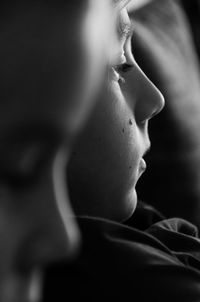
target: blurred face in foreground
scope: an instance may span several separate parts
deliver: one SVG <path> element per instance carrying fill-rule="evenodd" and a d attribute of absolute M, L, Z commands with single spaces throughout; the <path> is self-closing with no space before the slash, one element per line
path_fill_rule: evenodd
<path fill-rule="evenodd" d="M 66 190 L 65 167 L 70 147 L 70 143 L 75 137 L 87 115 L 92 104 L 93 96 L 104 74 L 107 52 L 105 47 L 110 41 L 110 26 L 112 18 L 110 1 L 104 0 L 35 1 L 19 1 L 1 5 L 0 40 L 1 44 L 0 53 L 0 141 L 0 258 L 0 301 L 7 302 L 37 301 L 41 298 L 40 294 L 41 278 L 41 267 L 47 263 L 65 257 L 71 257 L 76 251 L 79 240 L 79 233 L 69 203 Z"/>
<path fill-rule="evenodd" d="M 162 109 L 164 102 L 162 95 L 141 70 L 134 59 L 131 48 L 132 24 L 125 8 L 119 11 L 117 27 L 118 37 L 118 45 L 108 68 L 109 75 L 102 88 L 98 98 L 99 100 L 84 130 L 78 140 L 71 159 L 68 166 L 69 186 L 71 199 L 77 215 L 88 215 L 104 217 L 115 220 L 123 220 L 129 217 L 133 212 L 136 206 L 137 201 L 136 186 L 138 180 L 147 167 L 143 158 L 150 145 L 148 133 L 148 121 Z"/>

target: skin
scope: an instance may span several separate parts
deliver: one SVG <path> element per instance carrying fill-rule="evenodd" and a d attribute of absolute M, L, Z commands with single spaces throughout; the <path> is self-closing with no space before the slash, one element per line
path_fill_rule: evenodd
<path fill-rule="evenodd" d="M 150 142 L 148 132 L 148 121 L 154 116 L 163 108 L 164 102 L 162 95 L 141 70 L 134 59 L 131 49 L 131 37 L 124 38 L 119 35 L 118 44 L 118 58 L 113 58 L 111 66 L 122 64 L 124 60 L 131 66 L 127 72 L 120 72 L 126 82 L 118 81 L 117 75 L 109 71 L 111 75 L 104 83 L 98 98 L 97 104 L 84 130 L 81 134 L 78 139 L 68 166 L 69 190 L 74 210 L 77 215 L 88 215 L 107 218 L 119 221 L 121 221 L 132 215 L 137 203 L 136 183 L 146 168 L 142 157 L 150 146 Z M 123 23 L 129 24 L 130 22 L 126 9 L 119 11 L 118 24 L 118 28 Z M 124 50 L 125 54 L 125 58 L 122 55 Z M 122 56 L 121 63 L 119 57 Z"/>
<path fill-rule="evenodd" d="M 66 186 L 65 168 L 72 143 L 93 105 L 95 92 L 100 84 L 105 71 L 105 64 L 108 54 L 104 46 L 110 44 L 111 24 L 113 12 L 110 2 L 102 0 L 92 1 L 72 1 L 18 1 L 9 5 L 3 5 L 1 10 L 0 39 L 1 43 L 0 56 L 0 94 L 1 102 L 0 135 L 1 139 L 0 154 L 0 196 L 0 301 L 11 302 L 38 301 L 41 297 L 41 289 L 42 267 L 48 263 L 75 256 L 80 240 L 80 235 L 69 202 Z M 92 26 L 94 20 L 98 20 L 98 27 Z M 96 43 L 96 35 L 101 40 Z M 104 31 L 104 26 L 109 29 Z"/>

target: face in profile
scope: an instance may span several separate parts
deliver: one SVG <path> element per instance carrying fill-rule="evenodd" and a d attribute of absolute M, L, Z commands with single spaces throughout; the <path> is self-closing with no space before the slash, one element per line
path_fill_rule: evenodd
<path fill-rule="evenodd" d="M 69 151 L 71 147 L 70 142 L 74 139 L 89 111 L 94 101 L 94 95 L 105 71 L 106 54 L 105 47 L 110 40 L 108 32 L 104 30 L 104 26 L 109 29 L 112 20 L 111 5 L 107 0 L 88 1 L 20 1 L 2 7 L 1 13 L 0 36 L 1 43 L 0 56 L 0 88 L 1 108 L 0 129 L 1 133 L 0 160 L 0 261 L 0 301 L 11 302 L 38 301 L 40 297 L 41 275 L 41 268 L 50 262 L 55 262 L 75 255 L 79 240 L 79 231 L 75 222 L 68 198 L 66 189 L 65 168 Z M 98 20 L 97 27 L 93 26 L 94 20 Z M 100 40 L 96 41 L 97 35 Z"/>
<path fill-rule="evenodd" d="M 161 110 L 163 106 L 163 98 L 158 90 L 150 81 L 141 70 L 135 61 L 132 53 L 131 46 L 132 25 L 125 9 L 119 11 L 117 32 L 118 32 L 118 43 L 112 63 L 108 68 L 108 79 L 104 84 L 98 97 L 98 101 L 93 113 L 78 140 L 68 167 L 69 185 L 71 198 L 75 211 L 77 215 L 88 215 L 104 217 L 116 220 L 122 220 L 128 218 L 133 212 L 137 204 L 136 184 L 146 168 L 146 164 L 143 158 L 150 146 L 150 142 L 148 134 L 148 121 Z"/>

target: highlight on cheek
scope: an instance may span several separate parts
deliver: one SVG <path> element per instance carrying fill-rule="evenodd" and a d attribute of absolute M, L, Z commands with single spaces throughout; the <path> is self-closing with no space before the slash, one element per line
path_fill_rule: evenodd
<path fill-rule="evenodd" d="M 96 48 L 96 52 L 91 51 L 94 55 L 99 53 L 98 50 L 103 49 L 105 53 L 105 60 L 107 60 L 110 53 L 110 49 L 112 46 L 112 41 L 114 36 L 114 32 L 115 14 L 113 14 L 112 6 L 109 1 L 105 0 L 98 0 L 96 1 L 90 0 L 89 5 L 88 12 L 83 25 L 83 40 L 85 44 L 86 48 L 90 48 L 94 51 Z"/>
<path fill-rule="evenodd" d="M 77 99 L 81 100 L 75 108 L 76 114 L 76 118 L 74 118 L 74 112 L 68 118 L 68 123 L 72 129 L 79 129 L 81 125 L 87 117 L 94 103 L 92 101 L 94 94 L 98 89 L 104 76 L 106 66 L 109 59 L 110 51 L 110 45 L 112 40 L 114 29 L 113 23 L 114 18 L 112 9 L 113 7 L 109 1 L 105 0 L 96 0 L 98 1 L 88 0 L 87 5 L 87 9 L 80 20 L 79 28 L 80 32 L 79 36 L 81 41 L 80 55 L 83 55 L 83 60 L 84 67 L 80 76 L 81 82 L 81 88 L 77 89 Z M 79 110 L 77 109 L 79 105 Z"/>

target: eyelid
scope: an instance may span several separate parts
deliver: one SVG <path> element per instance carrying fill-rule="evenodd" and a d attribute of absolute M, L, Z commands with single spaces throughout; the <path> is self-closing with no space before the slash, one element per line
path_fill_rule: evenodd
<path fill-rule="evenodd" d="M 125 41 L 124 41 L 121 49 L 115 56 L 113 61 L 113 65 L 119 65 L 123 64 L 127 62 L 127 60 L 133 63 L 134 60 L 132 52 L 132 44 L 131 42 L 133 34 L 133 27 L 130 27 L 126 33 L 127 37 L 126 35 Z"/>
<path fill-rule="evenodd" d="M 117 53 L 112 54 L 112 58 L 109 65 L 112 66 L 117 66 L 122 65 L 127 63 L 131 66 L 134 62 L 135 61 L 132 53 L 131 41 L 134 31 L 134 25 L 131 19 L 129 23 L 125 22 L 120 22 L 118 28 L 118 34 L 120 31 L 122 36 L 123 34 L 123 37 L 121 37 L 121 43 L 120 41 L 121 46 Z"/>

